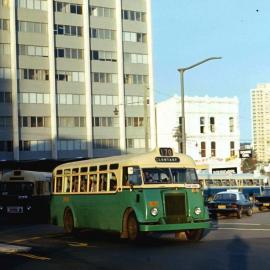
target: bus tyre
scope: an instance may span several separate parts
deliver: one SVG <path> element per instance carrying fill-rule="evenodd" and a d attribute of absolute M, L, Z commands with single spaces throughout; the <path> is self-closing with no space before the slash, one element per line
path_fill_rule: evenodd
<path fill-rule="evenodd" d="M 65 233 L 66 233 L 70 234 L 74 232 L 74 220 L 72 212 L 70 209 L 66 209 L 64 215 L 64 229 Z"/>
<path fill-rule="evenodd" d="M 134 241 L 139 239 L 139 228 L 138 223 L 136 217 L 134 213 L 131 213 L 128 218 L 127 224 L 127 228 L 128 238 L 130 241 Z"/>
<path fill-rule="evenodd" d="M 242 209 L 240 208 L 237 212 L 237 218 L 240 219 L 242 218 Z"/>
<path fill-rule="evenodd" d="M 187 240 L 192 241 L 199 241 L 203 238 L 204 230 L 205 229 L 196 229 L 192 230 L 189 230 L 185 231 L 186 237 Z"/>
<path fill-rule="evenodd" d="M 247 212 L 247 216 L 252 216 L 253 212 L 252 208 L 249 208 Z"/>

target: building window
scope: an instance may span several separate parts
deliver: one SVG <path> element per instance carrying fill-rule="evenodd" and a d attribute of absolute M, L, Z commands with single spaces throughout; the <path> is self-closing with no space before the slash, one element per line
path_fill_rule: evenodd
<path fill-rule="evenodd" d="M 0 128 L 8 128 L 12 127 L 12 117 L 10 116 L 0 116 Z"/>
<path fill-rule="evenodd" d="M 57 71 L 56 74 L 56 80 L 59 81 L 77 82 L 84 82 L 84 72 L 72 71 Z"/>
<path fill-rule="evenodd" d="M 67 151 L 82 150 L 86 150 L 87 148 L 87 144 L 86 140 L 83 140 L 76 139 L 72 140 L 58 140 L 58 150 Z"/>
<path fill-rule="evenodd" d="M 54 27 L 54 34 L 57 35 L 77 36 L 80 37 L 82 36 L 82 28 L 81 26 L 77 26 L 65 25 L 55 24 Z"/>
<path fill-rule="evenodd" d="M 131 139 L 126 139 L 126 142 L 127 148 L 140 149 L 145 148 L 145 139 L 143 138 L 138 138 L 134 139 L 130 138 Z"/>
<path fill-rule="evenodd" d="M 81 127 L 85 127 L 85 117 L 58 117 L 58 126 L 61 127 L 66 128 Z"/>
<path fill-rule="evenodd" d="M 20 152 L 21 151 L 30 151 L 34 152 L 41 151 L 39 152 L 51 151 L 51 142 L 46 140 L 20 140 L 19 145 Z"/>
<path fill-rule="evenodd" d="M 230 132 L 234 132 L 234 118 L 233 117 L 229 117 L 229 130 Z"/>
<path fill-rule="evenodd" d="M 7 31 L 9 31 L 10 27 L 10 21 L 7 19 L 0 19 L 0 30 Z"/>
<path fill-rule="evenodd" d="M 91 38 L 104 39 L 115 40 L 115 31 L 113 30 L 107 29 L 91 28 L 90 30 L 90 34 Z"/>
<path fill-rule="evenodd" d="M 128 32 L 123 32 L 123 41 L 130 42 L 146 43 L 147 41 L 147 34 L 145 33 Z"/>
<path fill-rule="evenodd" d="M 233 157 L 235 156 L 235 143 L 236 142 L 232 141 L 230 143 L 230 156 Z"/>
<path fill-rule="evenodd" d="M 108 17 L 115 17 L 115 10 L 111 8 L 101 7 L 94 6 L 90 6 L 90 14 L 91 16 Z"/>
<path fill-rule="evenodd" d="M 128 20 L 141 22 L 145 22 L 146 20 L 146 13 L 144 12 L 128 10 L 122 10 L 122 19 L 124 20 Z"/>
<path fill-rule="evenodd" d="M 19 96 L 19 103 L 24 104 L 49 104 L 50 102 L 50 96 L 49 94 L 37 93 L 30 93 L 24 92 L 26 93 L 20 93 Z"/>
<path fill-rule="evenodd" d="M 6 43 L 0 43 L 0 55 L 10 55 L 10 44 Z"/>
<path fill-rule="evenodd" d="M 83 59 L 83 50 L 81 49 L 65 48 L 56 48 L 55 51 L 55 57 L 61 58 L 76 59 Z"/>
<path fill-rule="evenodd" d="M 126 127 L 140 127 L 144 126 L 144 118 L 142 117 L 126 117 L 125 122 Z"/>
<path fill-rule="evenodd" d="M 93 144 L 94 149 L 115 149 L 119 148 L 119 139 L 94 139 Z"/>
<path fill-rule="evenodd" d="M 0 0 L 0 6 L 7 7 L 9 7 L 9 1 L 11 0 Z"/>
<path fill-rule="evenodd" d="M 0 92 L 0 103 L 4 103 L 8 104 L 12 103 L 11 94 L 11 92 Z"/>
<path fill-rule="evenodd" d="M 57 94 L 57 103 L 63 105 L 84 105 L 85 103 L 85 95 L 73 94 Z"/>
<path fill-rule="evenodd" d="M 216 155 L 216 143 L 215 142 L 211 142 L 211 157 L 215 157 Z"/>
<path fill-rule="evenodd" d="M 215 131 L 215 118 L 214 117 L 210 117 L 210 132 L 214 133 Z"/>
<path fill-rule="evenodd" d="M 13 141 L 0 141 L 0 152 L 13 152 Z"/>
<path fill-rule="evenodd" d="M 49 80 L 49 70 L 31 69 L 19 69 L 18 71 L 18 75 L 19 79 L 34 80 Z"/>
<path fill-rule="evenodd" d="M 203 134 L 205 133 L 205 117 L 200 117 L 200 133 Z"/>
<path fill-rule="evenodd" d="M 148 83 L 148 76 L 146 75 L 130 74 L 124 74 L 124 83 L 127 84 L 132 84 L 147 85 Z"/>
<path fill-rule="evenodd" d="M 104 73 L 94 72 L 92 74 L 92 81 L 96 83 L 115 83 L 113 84 L 117 83 L 117 74 L 108 73 Z"/>
<path fill-rule="evenodd" d="M 124 53 L 124 61 L 125 63 L 136 64 L 148 64 L 148 55 L 144 54 L 128 53 Z"/>
<path fill-rule="evenodd" d="M 18 45 L 17 46 L 19 55 L 35 56 L 48 57 L 48 47 L 42 46 L 38 46 L 26 45 L 20 44 Z"/>
<path fill-rule="evenodd" d="M 50 117 L 38 116 L 21 116 L 20 119 L 20 126 L 23 127 L 50 127 Z"/>
<path fill-rule="evenodd" d="M 119 127 L 119 118 L 117 117 L 93 117 L 93 126 L 96 127 Z"/>
<path fill-rule="evenodd" d="M 44 23 L 33 22 L 25 21 L 17 21 L 17 26 L 18 32 L 22 32 L 37 33 L 47 33 L 47 31 L 48 25 Z"/>
<path fill-rule="evenodd" d="M 206 142 L 201 142 L 201 157 L 204 158 L 206 157 Z"/>
<path fill-rule="evenodd" d="M 93 97 L 92 101 L 94 105 L 118 105 L 118 96 L 104 95 L 93 95 Z"/>
<path fill-rule="evenodd" d="M 81 15 L 82 13 L 82 5 L 78 4 L 73 4 L 65 2 L 58 1 L 54 1 L 54 7 L 53 5 L 54 11 L 55 12 L 57 12 L 68 13 Z"/>
<path fill-rule="evenodd" d="M 116 62 L 117 60 L 117 56 L 116 52 L 110 51 L 104 51 L 92 50 L 91 53 L 91 60 L 103 61 Z"/>
<path fill-rule="evenodd" d="M 16 7 L 19 8 L 25 8 L 29 9 L 40 10 L 47 11 L 47 0 L 16 0 Z"/>
<path fill-rule="evenodd" d="M 140 106 L 144 105 L 144 97 L 140 96 L 125 96 L 125 104 L 128 106 Z"/>

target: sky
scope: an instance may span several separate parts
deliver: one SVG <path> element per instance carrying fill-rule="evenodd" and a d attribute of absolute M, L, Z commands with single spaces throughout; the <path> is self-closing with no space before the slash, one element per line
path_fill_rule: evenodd
<path fill-rule="evenodd" d="M 153 55 L 155 100 L 159 102 L 175 95 L 180 95 L 180 82 L 178 68 L 189 66 L 209 57 L 222 57 L 222 60 L 212 60 L 185 72 L 184 78 L 185 82 L 185 96 L 233 97 L 237 96 L 239 100 L 239 106 L 240 138 L 241 142 L 251 142 L 251 132 L 250 89 L 255 88 L 258 83 L 270 82 L 270 0 L 152 0 Z"/>

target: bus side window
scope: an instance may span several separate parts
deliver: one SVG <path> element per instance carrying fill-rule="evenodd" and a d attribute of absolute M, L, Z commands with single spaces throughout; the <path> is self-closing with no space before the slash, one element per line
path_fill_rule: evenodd
<path fill-rule="evenodd" d="M 89 191 L 87 189 L 88 183 L 87 184 L 88 180 L 88 179 L 87 175 L 81 175 L 80 188 L 80 192 L 85 192 Z"/>
<path fill-rule="evenodd" d="M 72 192 L 78 192 L 78 184 L 79 186 L 78 180 L 78 176 L 72 176 Z"/>
<path fill-rule="evenodd" d="M 64 177 L 65 181 L 65 192 L 71 192 L 71 185 L 70 176 L 66 176 Z"/>
<path fill-rule="evenodd" d="M 56 180 L 56 192 L 58 193 L 62 192 L 62 177 L 57 177 Z"/>
<path fill-rule="evenodd" d="M 99 191 L 107 191 L 107 173 L 102 173 L 98 176 L 100 177 L 99 180 L 100 180 L 99 183 Z"/>
<path fill-rule="evenodd" d="M 117 179 L 115 175 L 115 173 L 111 172 L 113 173 L 109 173 L 109 178 L 110 184 L 109 182 L 110 191 L 115 191 L 117 188 Z"/>
<path fill-rule="evenodd" d="M 41 181 L 37 181 L 36 184 L 36 191 L 37 195 L 41 195 L 44 194 L 45 190 L 45 186 L 44 185 L 46 184 Z"/>
<path fill-rule="evenodd" d="M 97 192 L 97 174 L 93 174 L 89 175 L 89 191 L 92 192 Z"/>

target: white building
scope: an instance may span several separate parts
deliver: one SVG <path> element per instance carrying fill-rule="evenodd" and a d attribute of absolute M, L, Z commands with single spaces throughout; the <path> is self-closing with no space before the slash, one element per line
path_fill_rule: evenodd
<path fill-rule="evenodd" d="M 258 160 L 264 162 L 269 162 L 270 158 L 270 83 L 263 83 L 257 85 L 255 89 L 251 89 L 252 117 L 252 122 L 253 146 Z"/>
<path fill-rule="evenodd" d="M 237 97 L 229 98 L 210 97 L 207 96 L 203 97 L 185 97 L 185 112 L 186 134 L 186 146 L 187 154 L 193 157 L 199 163 L 223 163 L 226 161 L 234 159 L 234 165 L 237 163 L 238 170 L 240 170 L 240 159 L 235 159 L 238 155 L 240 147 L 239 112 L 239 102 Z M 158 146 L 169 146 L 177 149 L 181 148 L 181 132 L 178 131 L 181 126 L 181 99 L 177 96 L 156 104 L 157 116 L 157 142 Z"/>

